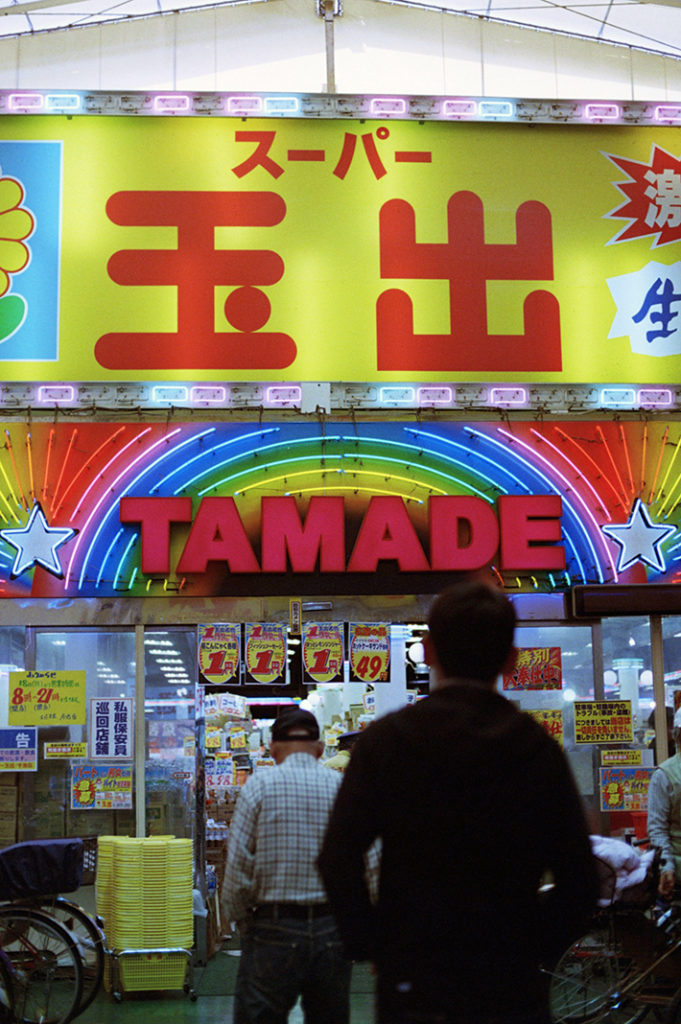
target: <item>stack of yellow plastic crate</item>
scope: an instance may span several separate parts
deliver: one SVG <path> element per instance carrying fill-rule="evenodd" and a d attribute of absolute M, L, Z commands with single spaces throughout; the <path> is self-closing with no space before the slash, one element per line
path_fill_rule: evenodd
<path fill-rule="evenodd" d="M 191 840 L 162 837 L 139 839 L 119 837 L 99 837 L 96 893 L 98 914 L 104 918 L 107 944 L 118 962 L 121 985 L 124 990 L 143 990 L 180 988 L 184 985 L 187 962 L 187 954 L 165 950 L 190 949 L 193 943 L 193 861 Z M 144 951 L 132 954 L 128 950 Z"/>

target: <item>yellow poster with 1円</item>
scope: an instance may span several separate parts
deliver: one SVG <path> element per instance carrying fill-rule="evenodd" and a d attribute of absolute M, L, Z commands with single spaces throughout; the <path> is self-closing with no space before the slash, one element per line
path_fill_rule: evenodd
<path fill-rule="evenodd" d="M 13 726 L 44 726 L 60 724 L 86 724 L 86 670 L 56 671 L 34 671 L 10 671 L 9 676 L 9 724 Z"/>
<path fill-rule="evenodd" d="M 305 623 L 303 627 L 302 647 L 304 682 L 328 683 L 343 679 L 344 641 L 344 627 L 342 623 Z"/>

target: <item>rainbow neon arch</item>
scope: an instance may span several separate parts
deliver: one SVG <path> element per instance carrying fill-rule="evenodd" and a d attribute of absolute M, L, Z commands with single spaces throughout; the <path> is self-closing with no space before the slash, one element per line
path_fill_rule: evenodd
<path fill-rule="evenodd" d="M 302 510 L 312 495 L 343 495 L 350 515 L 361 515 L 372 495 L 398 495 L 406 501 L 418 533 L 427 538 L 427 503 L 431 495 L 474 495 L 492 504 L 502 495 L 559 494 L 563 501 L 562 536 L 567 561 L 566 570 L 546 577 L 503 580 L 508 586 L 558 588 L 575 583 L 681 581 L 681 477 L 681 425 L 611 420 L 578 423 L 394 422 L 315 422 L 131 424 L 116 423 L 5 425 L 0 460 L 0 596 L 73 596 L 140 595 L 174 592 L 186 586 L 188 594 L 208 593 L 197 580 L 146 577 L 141 571 L 139 528 L 119 522 L 119 501 L 124 496 L 191 497 L 195 510 L 203 496 L 234 496 L 247 533 L 256 547 L 262 496 L 294 495 Z M 78 531 L 59 550 L 63 579 L 36 566 L 11 578 L 16 552 L 1 533 L 25 525 L 37 501 L 51 529 Z M 602 527 L 626 527 L 636 503 L 644 506 L 650 523 L 674 529 L 660 530 L 655 559 L 636 558 L 622 573 L 622 551 L 615 532 L 604 533 Z M 178 528 L 173 546 L 182 544 L 182 528 Z"/>

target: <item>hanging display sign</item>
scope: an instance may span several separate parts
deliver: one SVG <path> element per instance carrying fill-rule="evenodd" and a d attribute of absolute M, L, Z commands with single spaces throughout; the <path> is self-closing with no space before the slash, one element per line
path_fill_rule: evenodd
<path fill-rule="evenodd" d="M 349 623 L 349 646 L 350 680 L 374 683 L 385 682 L 389 680 L 390 648 L 390 623 Z"/>
<path fill-rule="evenodd" d="M 37 747 L 37 728 L 14 728 L 0 729 L 0 772 L 29 771 L 33 772 L 37 771 L 38 752 Z"/>
<path fill-rule="evenodd" d="M 45 759 L 65 758 L 74 759 L 85 759 L 87 756 L 87 742 L 45 742 L 43 746 Z"/>
<path fill-rule="evenodd" d="M 672 383 L 679 380 L 681 332 L 674 321 L 681 284 L 681 265 L 669 247 L 681 237 L 669 184 L 678 173 L 678 128 L 663 127 L 307 118 L 263 119 L 24 116 L 3 117 L 0 148 L 2 210 L 11 211 L 12 259 L 1 268 L 0 353 L 4 380 L 85 381 L 160 380 L 394 381 L 519 380 Z M 82 245 L 83 224 L 88 224 L 88 246 Z"/>
<path fill-rule="evenodd" d="M 284 682 L 287 658 L 287 632 L 286 625 L 281 623 L 245 623 L 245 657 L 246 681 L 256 683 L 279 683 Z"/>
<path fill-rule="evenodd" d="M 677 421 L 511 422 L 390 422 L 326 423 L 324 433 L 310 422 L 163 424 L 34 422 L 0 424 L 7 443 L 0 448 L 0 476 L 18 480 L 28 494 L 36 477 L 46 481 L 43 518 L 18 508 L 16 526 L 0 526 L 0 598 L 141 597 L 260 596 L 269 592 L 318 594 L 431 593 L 444 588 L 454 571 L 495 570 L 512 590 L 567 588 L 575 583 L 673 583 L 681 569 L 681 505 L 669 489 L 678 471 L 674 459 L 681 434 Z M 236 639 L 230 636 L 226 648 L 206 649 L 206 669 L 226 675 Z"/>
<path fill-rule="evenodd" d="M 241 626 L 237 623 L 218 623 L 214 624 L 199 624 L 197 628 L 198 632 L 198 655 L 199 669 L 202 684 L 223 684 L 238 679 L 240 670 Z"/>
<path fill-rule="evenodd" d="M 230 786 L 234 785 L 234 764 L 230 754 L 221 753 L 217 753 L 217 756 L 206 759 L 206 787 L 210 789 L 224 789 Z"/>
<path fill-rule="evenodd" d="M 513 670 L 509 673 L 503 673 L 503 690 L 550 690 L 561 689 L 562 681 L 561 648 L 557 647 L 547 648 L 518 648 L 516 663 Z"/>
<path fill-rule="evenodd" d="M 563 714 L 562 709 L 528 709 L 527 713 L 539 723 L 551 737 L 557 741 L 562 747 L 564 744 L 564 737 Z"/>
<path fill-rule="evenodd" d="M 133 765 L 105 765 L 85 764 L 71 766 L 71 799 L 70 806 L 72 810 L 110 810 L 131 809 L 133 805 Z"/>
<path fill-rule="evenodd" d="M 600 775 L 600 810 L 605 811 L 646 811 L 648 790 L 653 768 L 637 767 L 603 767 L 599 769 Z"/>
<path fill-rule="evenodd" d="M 44 726 L 60 724 L 86 724 L 85 692 L 86 674 L 84 670 L 61 671 L 9 671 L 10 694 L 8 720 L 10 725 L 29 725 Z"/>
<path fill-rule="evenodd" d="M 133 702 L 131 698 L 116 698 L 110 699 L 96 698 L 90 700 L 90 756 L 94 759 L 129 759 L 133 757 Z"/>
<path fill-rule="evenodd" d="M 302 635 L 303 683 L 330 683 L 343 679 L 344 643 L 344 624 L 328 622 L 303 624 Z"/>
<path fill-rule="evenodd" d="M 633 742 L 633 729 L 632 704 L 630 700 L 610 700 L 606 701 L 577 701 L 573 703 L 574 712 L 575 742 L 581 744 Z"/>

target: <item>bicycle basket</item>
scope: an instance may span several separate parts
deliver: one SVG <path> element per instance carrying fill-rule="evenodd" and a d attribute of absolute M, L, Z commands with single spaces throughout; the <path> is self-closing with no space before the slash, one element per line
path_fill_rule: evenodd
<path fill-rule="evenodd" d="M 83 872 L 83 840 L 76 838 L 66 839 L 25 841 L 0 850 L 0 899 L 8 900 L 75 891 L 80 886 Z"/>

